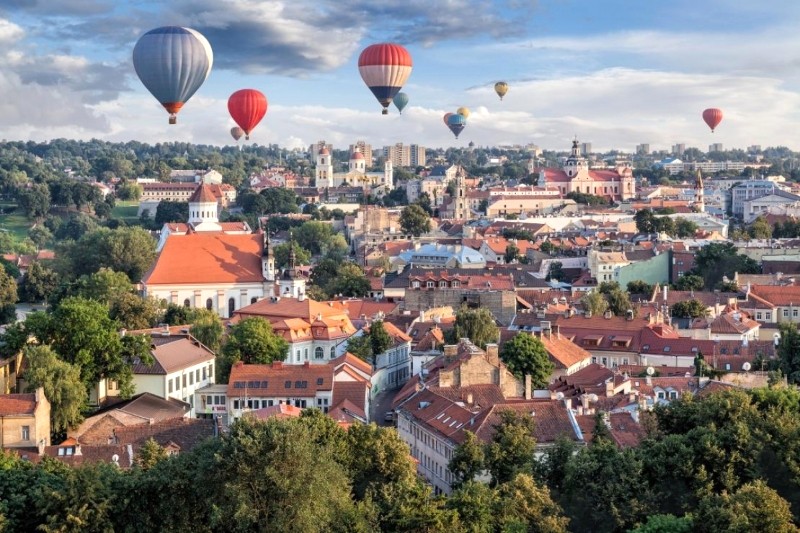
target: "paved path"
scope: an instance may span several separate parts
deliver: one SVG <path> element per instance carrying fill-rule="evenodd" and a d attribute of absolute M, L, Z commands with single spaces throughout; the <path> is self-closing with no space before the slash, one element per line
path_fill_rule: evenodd
<path fill-rule="evenodd" d="M 395 396 L 399 392 L 400 388 L 397 389 L 380 391 L 372 400 L 371 409 L 371 416 L 370 420 L 381 426 L 391 426 L 393 424 L 384 420 L 385 414 L 387 411 L 391 410 L 391 405 Z"/>

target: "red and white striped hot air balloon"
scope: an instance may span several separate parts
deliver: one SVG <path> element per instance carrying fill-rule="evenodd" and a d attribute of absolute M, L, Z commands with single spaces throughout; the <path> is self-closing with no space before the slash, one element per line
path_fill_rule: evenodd
<path fill-rule="evenodd" d="M 364 49 L 360 55 L 358 65 L 361 77 L 383 107 L 382 114 L 388 114 L 388 108 L 392 101 L 408 78 L 412 69 L 412 59 L 406 48 L 398 44 L 390 43 L 372 44 Z"/>

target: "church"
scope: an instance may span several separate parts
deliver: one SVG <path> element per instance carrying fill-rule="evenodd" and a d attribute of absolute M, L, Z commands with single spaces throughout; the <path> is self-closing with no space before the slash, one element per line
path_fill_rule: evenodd
<path fill-rule="evenodd" d="M 561 194 L 578 193 L 589 194 L 606 198 L 613 201 L 618 202 L 634 198 L 635 194 L 635 183 L 632 170 L 629 164 L 619 165 L 614 169 L 593 170 L 589 168 L 589 160 L 579 155 L 579 144 L 577 138 L 573 142 L 571 154 L 560 168 L 544 168 L 539 171 L 538 187 L 557 187 Z"/>
<path fill-rule="evenodd" d="M 323 146 L 316 155 L 316 167 L 315 176 L 317 188 L 358 187 L 381 188 L 383 192 L 390 192 L 394 187 L 392 161 L 386 160 L 383 172 L 367 172 L 365 159 L 363 154 L 357 151 L 351 153 L 347 172 L 334 172 L 333 159 L 327 147 Z"/>
<path fill-rule="evenodd" d="M 274 253 L 267 233 L 261 230 L 253 233 L 245 222 L 220 223 L 218 219 L 218 203 L 206 184 L 200 184 L 189 200 L 190 216 L 187 224 L 164 224 L 158 246 L 158 254 L 154 264 L 142 278 L 143 295 L 165 302 L 188 307 L 214 310 L 223 318 L 230 318 L 236 310 L 266 298 L 281 296 L 298 298 L 305 294 L 305 279 L 294 267 L 294 254 L 290 252 L 290 265 L 282 274 L 276 271 Z"/>

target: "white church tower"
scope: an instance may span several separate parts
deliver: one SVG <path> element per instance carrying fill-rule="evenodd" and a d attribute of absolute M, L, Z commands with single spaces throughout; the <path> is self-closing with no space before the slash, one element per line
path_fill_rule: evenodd
<path fill-rule="evenodd" d="M 394 189 L 393 170 L 393 165 L 391 160 L 387 159 L 385 163 L 384 170 L 384 180 L 385 192 L 388 193 Z"/>
<path fill-rule="evenodd" d="M 364 155 L 358 151 L 354 151 L 351 155 L 349 162 L 349 172 L 355 172 L 363 174 L 367 173 L 366 172 L 366 168 Z"/>
<path fill-rule="evenodd" d="M 205 183 L 201 183 L 197 188 L 189 199 L 189 216 L 188 223 L 196 232 L 211 231 L 221 231 L 222 228 L 219 223 L 218 216 L 218 200 L 212 192 L 211 188 Z"/>
<path fill-rule="evenodd" d="M 306 279 L 296 270 L 296 256 L 294 250 L 294 242 L 290 236 L 290 243 L 288 263 L 287 267 L 284 271 L 279 282 L 279 296 L 286 298 L 296 298 L 301 300 L 305 298 L 306 288 Z"/>
<path fill-rule="evenodd" d="M 334 185 L 333 181 L 334 175 L 332 157 L 327 148 L 324 145 L 318 152 L 316 156 L 316 162 L 315 178 L 317 187 L 333 187 Z"/>
<path fill-rule="evenodd" d="M 576 137 L 573 141 L 572 151 L 571 154 L 566 161 L 563 167 L 564 172 L 566 173 L 568 177 L 573 178 L 583 171 L 588 171 L 589 167 L 588 162 L 585 158 L 580 155 L 579 150 L 579 143 Z"/>
<path fill-rule="evenodd" d="M 262 259 L 262 274 L 266 282 L 268 282 L 272 285 L 275 281 L 275 264 L 274 251 L 270 241 L 268 229 L 263 229 L 263 236 Z M 271 285 L 268 293 L 273 291 L 273 287 Z"/>

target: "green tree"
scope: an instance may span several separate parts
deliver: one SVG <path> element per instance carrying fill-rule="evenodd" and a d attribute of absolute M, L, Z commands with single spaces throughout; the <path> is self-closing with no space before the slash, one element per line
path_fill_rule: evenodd
<path fill-rule="evenodd" d="M 484 307 L 475 309 L 470 309 L 463 306 L 456 314 L 456 319 L 450 337 L 450 342 L 456 343 L 462 338 L 467 338 L 475 345 L 483 348 L 490 343 L 496 343 L 499 338 L 499 329 L 490 310 Z"/>
<path fill-rule="evenodd" d="M 697 232 L 699 228 L 697 224 L 690 220 L 686 219 L 682 217 L 675 217 L 675 233 L 677 237 L 682 238 L 687 238 L 694 237 Z"/>
<path fill-rule="evenodd" d="M 372 352 L 375 357 L 385 352 L 394 345 L 392 337 L 387 333 L 382 320 L 376 320 L 369 326 L 369 338 Z"/>
<path fill-rule="evenodd" d="M 713 290 L 726 277 L 733 280 L 735 273 L 748 274 L 760 272 L 760 267 L 756 261 L 744 255 L 738 254 L 733 242 L 714 242 L 699 249 L 695 256 L 695 266 L 690 273 L 701 276 L 704 280 L 704 288 Z"/>
<path fill-rule="evenodd" d="M 671 514 L 659 514 L 649 516 L 646 522 L 630 532 L 631 533 L 692 533 L 693 529 L 693 521 L 691 516 L 677 517 Z"/>
<path fill-rule="evenodd" d="M 529 474 L 533 471 L 536 442 L 534 435 L 535 422 L 531 414 L 518 412 L 510 409 L 500 411 L 500 423 L 493 426 L 494 432 L 491 441 L 486 447 L 485 456 L 486 465 L 492 479 L 493 486 L 509 482 L 521 473 Z"/>
<path fill-rule="evenodd" d="M 627 311 L 633 311 L 635 316 L 636 312 L 631 302 L 628 293 L 618 288 L 616 288 L 606 294 L 605 297 L 608 302 L 609 309 L 617 316 L 626 316 Z"/>
<path fill-rule="evenodd" d="M 641 280 L 636 280 L 628 283 L 626 288 L 628 293 L 633 294 L 642 294 L 650 296 L 653 292 L 654 286 L 645 282 Z"/>
<path fill-rule="evenodd" d="M 168 455 L 165 449 L 160 445 L 150 436 L 139 449 L 134 460 L 135 465 L 144 470 L 147 470 L 155 466 L 160 462 L 168 459 Z"/>
<path fill-rule="evenodd" d="M 634 218 L 636 224 L 637 232 L 642 233 L 654 233 L 656 229 L 655 217 L 653 213 L 650 209 L 642 209 L 637 211 Z"/>
<path fill-rule="evenodd" d="M 45 226 L 41 224 L 36 224 L 29 229 L 28 236 L 38 249 L 41 249 L 47 246 L 53 238 L 52 232 Z"/>
<path fill-rule="evenodd" d="M 86 387 L 81 381 L 79 368 L 59 359 L 55 353 L 47 346 L 26 346 L 24 350 L 24 358 L 27 362 L 25 377 L 30 393 L 42 386 L 45 396 L 51 404 L 50 416 L 51 420 L 51 431 L 55 434 L 59 434 L 77 426 L 83 419 L 83 411 L 86 407 L 88 399 Z"/>
<path fill-rule="evenodd" d="M 721 532 L 740 532 L 765 531 L 783 533 L 793 533 L 799 530 L 794 524 L 789 503 L 763 481 L 759 480 L 744 485 L 732 494 L 725 493 L 711 496 L 701 502 L 694 523 L 695 531 L 702 533 Z"/>
<path fill-rule="evenodd" d="M 750 224 L 747 230 L 751 238 L 756 239 L 770 239 L 773 235 L 773 229 L 771 224 L 763 217 L 758 217 Z"/>
<path fill-rule="evenodd" d="M 259 194 L 266 200 L 265 211 L 262 213 L 297 213 L 300 211 L 299 207 L 300 199 L 293 190 L 281 187 L 263 189 Z"/>
<path fill-rule="evenodd" d="M 219 315 L 212 310 L 202 309 L 197 309 L 190 330 L 190 334 L 210 349 L 216 353 L 220 348 L 224 331 L 224 327 Z"/>
<path fill-rule="evenodd" d="M 77 297 L 69 297 L 62 301 L 52 314 L 43 321 L 43 330 L 38 331 L 36 337 L 41 344 L 49 344 L 61 359 L 79 367 L 82 381 L 87 388 L 92 387 L 102 378 L 114 379 L 120 384 L 120 388 L 130 387 L 132 376 L 130 367 L 122 357 L 122 346 L 115 322 L 109 318 L 107 307 L 99 302 Z M 36 313 L 28 317 L 26 324 L 37 319 Z"/>
<path fill-rule="evenodd" d="M 800 382 L 800 334 L 795 323 L 781 323 L 779 326 L 780 338 L 777 351 L 781 371 L 787 376 L 789 382 L 794 383 Z"/>
<path fill-rule="evenodd" d="M 528 333 L 519 333 L 504 344 L 499 356 L 507 366 L 509 370 L 521 379 L 530 374 L 532 385 L 537 388 L 545 388 L 549 383 L 550 377 L 555 367 L 540 339 Z"/>
<path fill-rule="evenodd" d="M 547 280 L 564 281 L 566 277 L 566 275 L 563 269 L 561 261 L 553 261 L 549 266 L 548 271 Z"/>
<path fill-rule="evenodd" d="M 340 265 L 335 278 L 331 280 L 325 289 L 328 294 L 350 297 L 365 297 L 369 292 L 370 288 L 370 284 L 362 268 L 354 263 L 348 262 Z"/>
<path fill-rule="evenodd" d="M 673 317 L 684 318 L 699 318 L 708 316 L 709 311 L 706 305 L 696 299 L 691 299 L 678 302 L 672 305 L 670 310 Z"/>
<path fill-rule="evenodd" d="M 592 290 L 584 295 L 581 299 L 581 302 L 585 310 L 595 316 L 602 316 L 609 307 L 608 301 L 606 299 L 598 290 Z"/>
<path fill-rule="evenodd" d="M 267 320 L 259 317 L 252 317 L 245 319 L 231 327 L 222 350 L 222 355 L 218 371 L 218 377 L 223 382 L 227 381 L 231 366 L 238 361 L 242 361 L 247 364 L 268 364 L 274 361 L 282 361 L 286 358 L 289 346 L 287 342 L 280 336 L 274 333 L 270 324 Z"/>
<path fill-rule="evenodd" d="M 179 305 L 172 303 L 168 303 L 163 316 L 163 322 L 171 326 L 182 325 L 187 325 L 192 323 L 195 317 L 197 310 L 189 307 Z"/>
<path fill-rule="evenodd" d="M 347 430 L 347 446 L 350 452 L 347 467 L 352 483 L 353 496 L 357 499 L 362 499 L 371 491 L 382 486 L 396 484 L 410 485 L 417 481 L 416 468 L 409 455 L 410 451 L 408 445 L 402 440 L 397 432 L 389 428 L 382 428 L 374 424 L 355 424 Z"/>
<path fill-rule="evenodd" d="M 163 226 L 163 224 L 173 222 L 187 222 L 189 218 L 189 206 L 188 202 L 182 201 L 177 201 L 163 200 L 158 204 L 154 218 L 154 222 L 159 228 Z"/>
<path fill-rule="evenodd" d="M 474 480 L 476 476 L 484 470 L 485 464 L 485 457 L 484 446 L 473 432 L 469 431 L 464 431 L 464 441 L 455 448 L 448 464 L 448 468 L 453 475 L 454 479 L 452 485 L 455 490 Z"/>
<path fill-rule="evenodd" d="M 537 483 L 531 475 L 524 473 L 520 473 L 511 480 L 499 486 L 498 491 L 499 498 L 496 502 L 496 515 L 500 531 L 520 531 L 550 533 L 566 533 L 569 519 L 563 516 L 561 507 L 552 500 L 549 490 Z"/>
<path fill-rule="evenodd" d="M 276 269 L 285 269 L 288 265 L 290 243 L 284 243 L 273 247 Z M 309 265 L 311 261 L 311 253 L 307 250 L 300 246 L 296 245 L 293 247 L 295 254 L 295 265 Z"/>
<path fill-rule="evenodd" d="M 17 200 L 26 217 L 30 219 L 40 219 L 46 216 L 49 211 L 51 201 L 49 188 L 43 184 L 33 184 L 28 188 L 22 189 L 17 192 Z"/>
<path fill-rule="evenodd" d="M 509 243 L 506 248 L 504 256 L 505 263 L 509 264 L 518 261 L 520 253 L 519 252 L 519 248 L 513 243 Z"/>
<path fill-rule="evenodd" d="M 496 532 L 498 494 L 496 489 L 491 488 L 482 482 L 468 481 L 459 487 L 447 500 L 447 507 L 457 512 L 462 526 L 464 530 L 473 533 L 492 533 Z"/>
<path fill-rule="evenodd" d="M 157 301 L 151 297 L 142 297 L 131 292 L 125 292 L 115 296 L 109 303 L 109 314 L 110 318 L 116 321 L 123 328 L 132 330 L 147 329 L 155 326 L 160 312 L 159 305 Z"/>
<path fill-rule="evenodd" d="M 368 335 L 351 336 L 347 341 L 347 351 L 358 357 L 368 363 L 373 364 L 373 356 L 372 345 Z"/>
<path fill-rule="evenodd" d="M 156 240 L 145 230 L 138 227 L 121 227 L 114 230 L 103 228 L 86 234 L 78 242 L 65 246 L 59 253 L 67 262 L 62 268 L 75 277 L 96 272 L 103 267 L 126 274 L 132 283 L 140 282 L 144 273 L 152 266 L 156 256 Z"/>
<path fill-rule="evenodd" d="M 423 208 L 416 204 L 412 204 L 402 209 L 400 217 L 400 223 L 403 233 L 412 235 L 416 237 L 429 232 L 431 228 L 430 216 Z"/>
<path fill-rule="evenodd" d="M 678 279 L 675 285 L 677 290 L 686 291 L 701 291 L 704 285 L 704 281 L 702 277 L 697 275 L 687 274 L 678 278 Z"/>
<path fill-rule="evenodd" d="M 38 303 L 47 300 L 56 288 L 58 286 L 59 278 L 55 272 L 38 261 L 34 261 L 23 276 L 19 286 L 19 297 L 21 301 L 32 303 Z"/>

